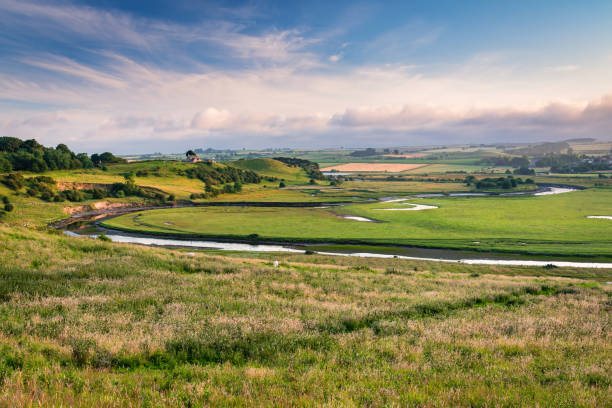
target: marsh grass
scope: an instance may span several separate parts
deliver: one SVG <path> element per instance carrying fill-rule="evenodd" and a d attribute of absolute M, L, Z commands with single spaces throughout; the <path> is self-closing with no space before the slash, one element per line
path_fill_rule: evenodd
<path fill-rule="evenodd" d="M 217 254 L 137 247 L 90 239 L 78 239 L 21 228 L 0 227 L 0 406 L 314 406 L 610 406 L 612 347 L 610 286 L 595 281 L 555 277 L 565 274 L 580 278 L 594 276 L 611 281 L 610 271 L 493 267 L 442 264 L 391 259 L 373 260 L 295 254 Z"/>

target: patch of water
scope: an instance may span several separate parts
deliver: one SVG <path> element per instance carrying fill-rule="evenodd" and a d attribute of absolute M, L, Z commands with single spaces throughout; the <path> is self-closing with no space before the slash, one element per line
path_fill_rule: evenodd
<path fill-rule="evenodd" d="M 540 192 L 535 193 L 534 195 L 537 196 L 550 195 L 566 193 L 574 191 L 576 191 L 576 189 L 569 188 L 553 187 L 549 187 L 548 190 Z"/>
<path fill-rule="evenodd" d="M 373 220 L 365 217 L 355 216 L 343 216 L 340 218 L 351 220 L 363 222 L 376 222 Z"/>
<path fill-rule="evenodd" d="M 587 216 L 587 218 L 592 219 L 605 219 L 612 220 L 612 216 Z"/>
<path fill-rule="evenodd" d="M 402 205 L 410 205 L 413 207 L 405 208 L 394 208 L 382 209 L 378 209 L 376 210 L 393 211 L 416 211 L 425 210 L 436 209 L 440 207 L 435 206 L 418 204 L 408 203 L 402 203 Z"/>
<path fill-rule="evenodd" d="M 287 252 L 302 253 L 305 251 L 290 248 L 279 245 L 267 245 L 236 243 L 230 243 L 210 241 L 170 239 L 147 237 L 138 237 L 126 235 L 115 235 L 111 234 L 106 236 L 114 242 L 125 243 L 132 243 L 150 246 L 171 246 L 215 249 L 231 251 L 266 252 Z M 98 235 L 83 235 L 77 234 L 71 231 L 64 231 L 64 234 L 74 237 L 84 237 L 97 238 Z"/>
<path fill-rule="evenodd" d="M 107 235 L 113 242 L 130 243 L 152 246 L 165 246 L 188 247 L 207 249 L 215 249 L 231 251 L 266 252 L 279 252 L 304 253 L 304 251 L 282 245 L 231 243 L 208 241 L 196 241 L 132 236 L 111 234 Z M 560 267 L 593 268 L 602 269 L 607 268 L 612 270 L 612 263 L 597 263 L 545 260 L 547 261 L 524 260 L 469 259 L 452 259 L 419 257 L 361 252 L 352 253 L 316 252 L 322 255 L 363 257 L 376 258 L 391 258 L 432 261 L 439 262 L 490 265 L 523 266 L 541 266 L 554 265 Z M 98 235 L 80 235 L 70 231 L 64 231 L 65 235 L 76 237 L 85 237 L 96 238 Z"/>

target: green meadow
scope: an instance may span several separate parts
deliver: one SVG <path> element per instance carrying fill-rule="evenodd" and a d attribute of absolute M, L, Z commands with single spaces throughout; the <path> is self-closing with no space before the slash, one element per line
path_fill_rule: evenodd
<path fill-rule="evenodd" d="M 0 406 L 94 406 L 98 407 L 153 406 L 491 406 L 610 406 L 612 381 L 609 369 L 612 358 L 610 286 L 589 279 L 612 280 L 611 271 L 473 266 L 397 260 L 368 260 L 312 255 L 245 254 L 219 255 L 116 244 L 85 238 L 78 239 L 31 228 L 0 226 Z M 579 279 L 553 277 L 565 274 Z"/>
<path fill-rule="evenodd" d="M 264 159 L 247 159 L 231 162 L 231 165 L 241 169 L 254 171 L 266 177 L 273 177 L 284 180 L 291 184 L 306 184 L 310 179 L 306 173 L 302 168 L 288 166 L 285 164 L 276 160 L 263 158 Z"/>
<path fill-rule="evenodd" d="M 156 234 L 235 238 L 245 238 L 255 233 L 261 239 L 294 241 L 336 242 L 411 245 L 447 248 L 471 249 L 532 254 L 542 254 L 612 258 L 612 221 L 604 219 L 588 219 L 589 215 L 610 215 L 611 191 L 582 190 L 560 195 L 511 197 L 440 197 L 425 199 L 412 199 L 405 202 L 358 204 L 328 208 L 263 208 L 241 207 L 186 208 L 146 211 L 105 220 L 102 225 L 112 228 Z M 418 211 L 390 210 L 412 207 L 406 203 L 423 204 L 439 208 Z M 343 215 L 364 217 L 378 222 L 363 222 L 342 218 Z"/>
<path fill-rule="evenodd" d="M 146 247 L 64 235 L 47 225 L 76 213 L 112 206 L 188 205 L 208 202 L 352 202 L 344 206 L 326 208 L 190 207 L 142 211 L 104 220 L 106 227 L 156 234 L 320 243 L 313 250 L 342 251 L 346 242 L 358 243 L 353 249 L 395 253 L 397 244 L 516 253 L 523 257 L 548 254 L 587 261 L 611 261 L 612 220 L 586 219 L 587 215 L 611 215 L 612 180 L 585 176 L 538 176 L 537 181 L 584 185 L 587 190 L 551 196 L 499 197 L 440 197 L 385 203 L 367 199 L 428 193 L 472 191 L 462 178 L 470 163 L 431 164 L 429 174 L 370 175 L 369 180 L 347 180 L 339 184 L 319 179 L 312 185 L 304 170 L 265 158 L 214 165 L 218 169 L 233 166 L 268 177 L 260 183 L 244 183 L 241 190 L 208 198 L 191 198 L 205 191 L 205 181 L 185 176 L 196 164 L 159 160 L 109 165 L 102 168 L 43 172 L 67 188 L 125 182 L 125 175 L 132 175 L 135 184 L 173 195 L 175 199 L 134 196 L 55 202 L 0 183 L 0 193 L 15 207 L 0 216 L 0 407 L 33 406 L 150 407 L 353 406 L 382 407 L 403 406 L 426 407 L 546 406 L 565 407 L 612 406 L 612 318 L 612 269 L 489 266 L 410 260 L 327 256 L 315 253 L 262 253 Z M 390 211 L 386 209 L 411 207 L 406 202 L 439 207 L 420 211 Z M 367 217 L 377 223 L 353 221 L 342 216 Z M 40 173 L 22 173 L 29 178 Z"/>

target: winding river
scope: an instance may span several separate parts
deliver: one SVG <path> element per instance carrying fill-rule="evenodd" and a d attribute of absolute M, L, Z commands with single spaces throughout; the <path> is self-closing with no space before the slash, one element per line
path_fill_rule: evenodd
<path fill-rule="evenodd" d="M 151 246 L 193 248 L 232 251 L 257 252 L 303 253 L 313 244 L 293 245 L 280 243 L 276 244 L 255 244 L 235 242 L 225 242 L 209 240 L 192 240 L 173 238 L 162 238 L 140 234 L 125 233 L 107 229 L 100 227 L 97 223 L 100 219 L 119 215 L 122 211 L 116 211 L 112 213 L 83 214 L 74 216 L 53 226 L 64 230 L 64 234 L 74 237 L 87 237 L 94 238 L 103 233 L 114 242 L 135 244 Z M 347 252 L 321 251 L 317 249 L 316 254 L 324 255 L 378 258 L 390 258 L 484 265 L 530 266 L 541 267 L 553 265 L 559 267 L 590 268 L 612 268 L 612 263 L 567 261 L 539 257 L 539 259 L 527 259 L 517 255 L 498 253 L 485 253 L 474 251 L 446 249 L 402 247 L 397 254 L 350 251 L 351 246 L 346 244 Z M 560 194 L 577 190 L 566 186 L 548 186 L 530 193 L 536 195 Z M 386 197 L 384 201 L 399 201 L 407 198 Z M 123 213 L 144 210 L 140 208 L 124 210 Z M 440 194 L 422 195 L 412 197 L 424 197 L 441 196 Z M 476 193 L 475 196 L 490 195 L 485 193 Z M 449 196 L 469 196 L 460 193 Z M 316 244 L 319 249 L 322 244 Z"/>

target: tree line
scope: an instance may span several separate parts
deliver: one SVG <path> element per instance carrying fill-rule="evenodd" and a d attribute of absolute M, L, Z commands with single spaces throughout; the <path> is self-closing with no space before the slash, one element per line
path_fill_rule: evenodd
<path fill-rule="evenodd" d="M 83 168 L 92 168 L 96 166 L 103 166 L 108 163 L 116 163 L 125 162 L 125 160 L 117 157 L 111 153 L 107 152 L 100 154 L 94 154 L 90 157 L 85 153 L 74 153 L 64 144 L 60 144 L 53 148 L 43 146 L 34 139 L 24 140 L 14 137 L 4 136 L 0 138 L 0 172 L 19 171 L 23 171 L 42 172 L 50 170 L 78 169 Z"/>

